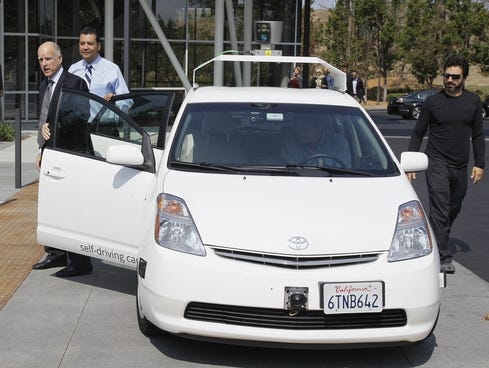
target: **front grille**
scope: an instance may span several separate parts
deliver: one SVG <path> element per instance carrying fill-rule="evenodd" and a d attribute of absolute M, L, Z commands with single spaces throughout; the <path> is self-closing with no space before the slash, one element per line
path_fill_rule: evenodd
<path fill-rule="evenodd" d="M 405 311 L 401 309 L 384 310 L 379 313 L 368 313 L 338 314 L 326 315 L 320 310 L 310 310 L 304 311 L 295 316 L 290 316 L 287 310 L 279 309 L 257 308 L 222 305 L 194 302 L 190 302 L 187 306 L 184 317 L 193 320 L 243 326 L 266 328 L 300 330 L 324 330 L 378 328 L 399 327 L 406 325 L 407 319 Z"/>
<path fill-rule="evenodd" d="M 355 254 L 343 255 L 339 256 L 331 255 L 333 256 L 326 255 L 302 257 L 287 255 L 281 255 L 240 251 L 231 249 L 212 247 L 216 255 L 230 259 L 247 262 L 292 269 L 301 269 L 324 268 L 361 264 L 375 261 L 379 258 L 379 253 Z"/>

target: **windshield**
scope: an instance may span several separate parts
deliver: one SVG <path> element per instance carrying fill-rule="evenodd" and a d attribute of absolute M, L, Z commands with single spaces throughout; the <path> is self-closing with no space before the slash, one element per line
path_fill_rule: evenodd
<path fill-rule="evenodd" d="M 327 172 L 331 175 L 347 175 L 386 176 L 399 174 L 383 143 L 363 112 L 359 108 L 336 106 L 293 104 L 221 103 L 202 104 L 187 104 L 170 153 L 170 167 L 180 170 L 199 170 L 217 172 L 263 172 L 276 175 L 317 175 L 317 171 Z"/>

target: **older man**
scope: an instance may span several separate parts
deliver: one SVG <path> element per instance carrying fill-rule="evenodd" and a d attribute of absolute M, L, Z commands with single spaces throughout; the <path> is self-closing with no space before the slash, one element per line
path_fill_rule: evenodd
<path fill-rule="evenodd" d="M 41 164 L 42 151 L 44 147 L 51 139 L 49 135 L 43 136 L 41 131 L 51 125 L 51 131 L 53 131 L 56 104 L 62 87 L 83 90 L 88 90 L 87 86 L 84 80 L 77 76 L 65 70 L 62 66 L 63 57 L 59 46 L 53 42 L 45 42 L 38 47 L 38 61 L 42 71 L 46 79 L 41 82 L 39 92 L 40 109 L 39 114 L 40 118 L 39 123 L 38 137 L 39 151 L 36 161 L 36 165 L 40 168 Z M 44 260 L 32 266 L 37 270 L 55 267 L 67 266 L 59 271 L 55 274 L 60 277 L 67 277 L 81 275 L 90 273 L 92 269 L 90 258 L 85 256 L 49 247 L 44 247 L 47 254 Z"/>

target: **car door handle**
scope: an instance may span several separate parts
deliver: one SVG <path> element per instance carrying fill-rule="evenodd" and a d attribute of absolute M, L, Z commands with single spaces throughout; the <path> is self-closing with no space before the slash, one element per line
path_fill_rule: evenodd
<path fill-rule="evenodd" d="M 44 175 L 56 179 L 61 179 L 65 178 L 65 176 L 64 172 L 61 168 L 57 167 L 52 167 L 50 168 L 46 168 L 44 171 Z"/>

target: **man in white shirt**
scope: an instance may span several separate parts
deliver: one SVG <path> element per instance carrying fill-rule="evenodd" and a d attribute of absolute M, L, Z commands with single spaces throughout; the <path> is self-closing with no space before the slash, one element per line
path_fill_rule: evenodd
<path fill-rule="evenodd" d="M 362 103 L 365 99 L 365 89 L 363 81 L 358 75 L 357 70 L 356 72 L 355 70 L 351 72 L 351 76 L 350 80 L 347 81 L 347 92 L 355 98 L 358 102 Z"/>

